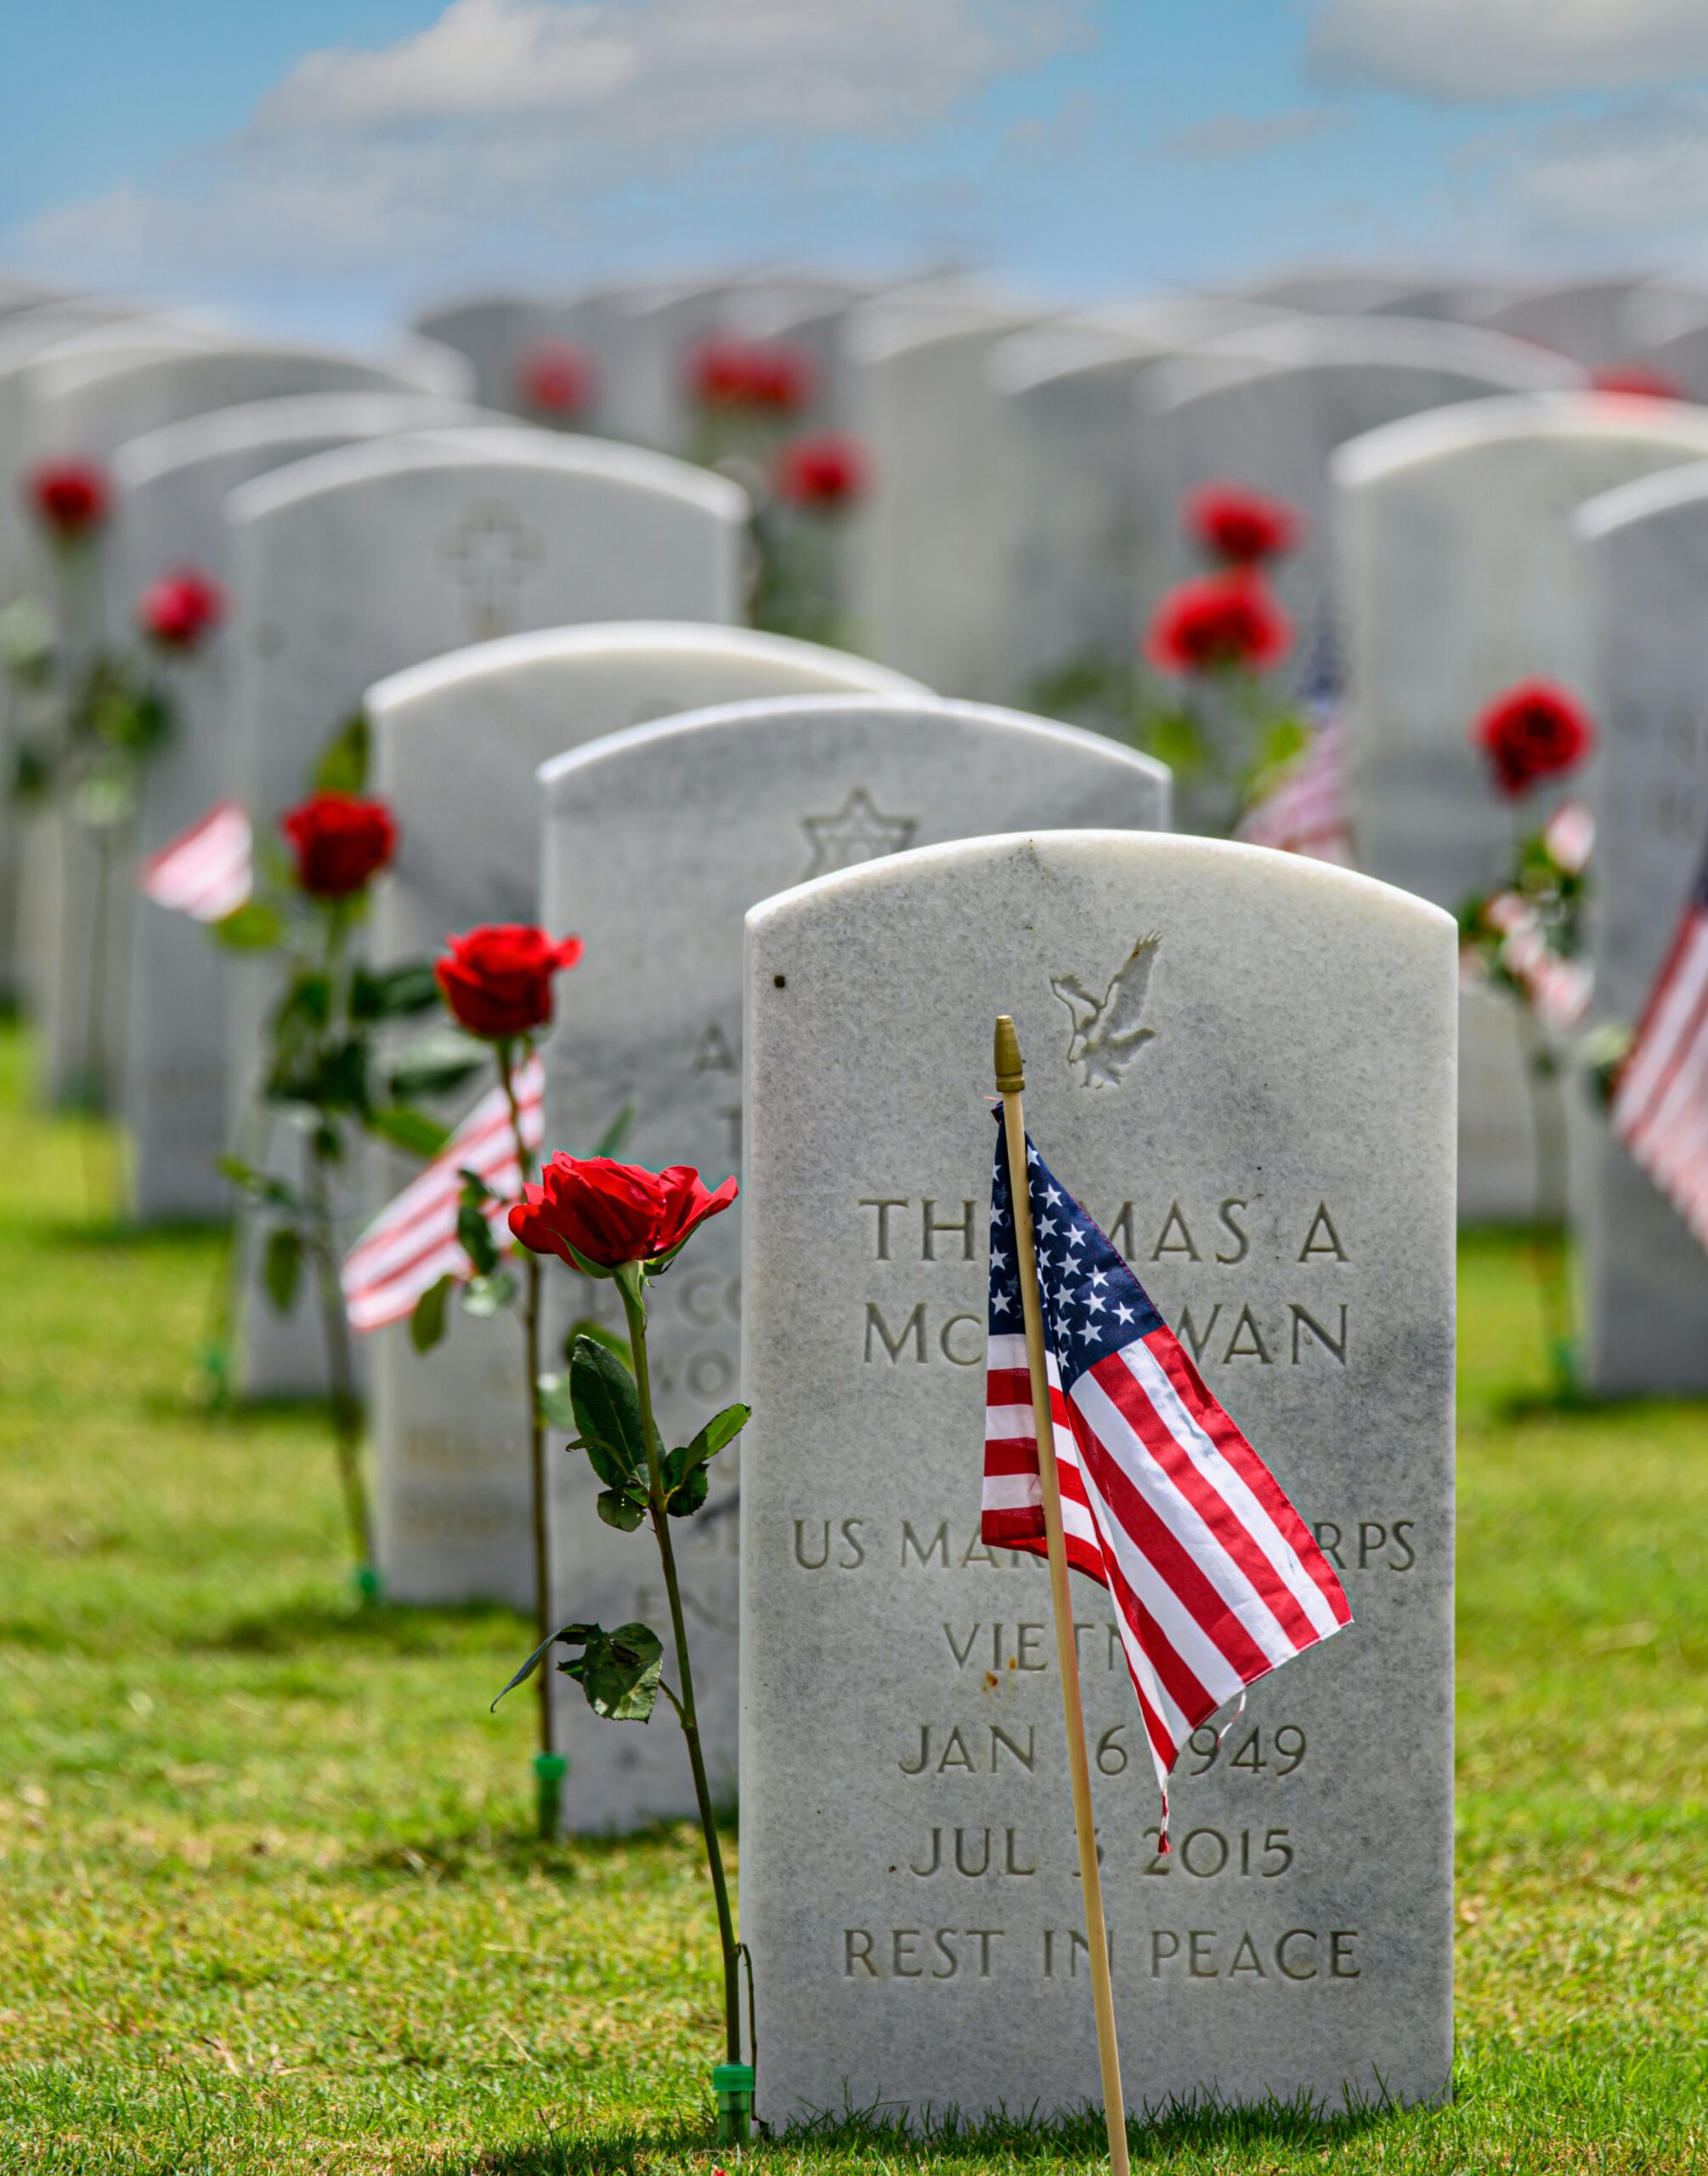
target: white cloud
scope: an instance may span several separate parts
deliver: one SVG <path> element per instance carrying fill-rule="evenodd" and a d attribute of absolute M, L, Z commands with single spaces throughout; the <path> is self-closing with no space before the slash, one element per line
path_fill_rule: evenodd
<path fill-rule="evenodd" d="M 1224 114 L 1175 133 L 1161 146 L 1165 153 L 1191 160 L 1216 162 L 1244 159 L 1286 144 L 1304 140 L 1343 124 L 1343 118 L 1332 107 L 1296 108 L 1263 117 Z"/>
<path fill-rule="evenodd" d="M 52 263 L 63 276 L 127 283 L 302 269 L 412 258 L 427 264 L 500 235 L 564 235 L 629 186 L 645 190 L 841 144 L 919 136 L 994 82 L 1089 39 L 1089 0 L 454 0 L 427 29 L 381 48 L 328 48 L 306 55 L 265 95 L 240 134 L 179 159 L 166 173 L 45 214 L 8 240 L 14 258 Z"/>
<path fill-rule="evenodd" d="M 1551 123 L 1539 131 L 1520 160 L 1514 175 L 1518 201 L 1531 219 L 1544 229 L 1611 237 L 1698 235 L 1708 214 L 1708 92 L 1683 90 L 1643 99 L 1593 119 Z"/>
<path fill-rule="evenodd" d="M 1552 96 L 1574 90 L 1623 88 L 1708 71 L 1708 6 L 1704 0 L 1326 0 L 1309 26 L 1309 52 L 1322 69 L 1454 102 L 1500 102 Z"/>

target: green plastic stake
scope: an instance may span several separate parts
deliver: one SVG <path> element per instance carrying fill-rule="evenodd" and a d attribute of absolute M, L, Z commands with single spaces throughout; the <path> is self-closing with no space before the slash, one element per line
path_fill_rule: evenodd
<path fill-rule="evenodd" d="M 536 1780 L 536 1799 L 539 1837 L 543 1840 L 554 1840 L 560 1832 L 563 1786 L 569 1765 L 566 1755 L 543 1752 L 534 1754 L 533 1765 Z"/>
<path fill-rule="evenodd" d="M 370 1564 L 364 1564 L 355 1568 L 353 1579 L 359 1601 L 365 1606 L 376 1606 L 383 1598 L 383 1579 L 378 1569 Z"/>
<path fill-rule="evenodd" d="M 747 2143 L 750 2139 L 755 2076 L 753 2066 L 742 2063 L 721 2063 L 713 2069 L 713 2085 L 718 2105 L 718 2143 Z"/>

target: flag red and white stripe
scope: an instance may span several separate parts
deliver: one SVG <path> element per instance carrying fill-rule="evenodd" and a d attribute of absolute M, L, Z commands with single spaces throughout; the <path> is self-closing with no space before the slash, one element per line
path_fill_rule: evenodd
<path fill-rule="evenodd" d="M 206 922 L 220 921 L 247 902 L 252 891 L 252 829 L 247 813 L 235 801 L 224 800 L 216 804 L 178 838 L 143 861 L 139 872 L 139 887 L 151 901 Z"/>
<path fill-rule="evenodd" d="M 345 1259 L 340 1276 L 349 1320 L 356 1332 L 372 1331 L 409 1317 L 421 1295 L 443 1275 L 468 1276 L 471 1267 L 455 1232 L 465 1169 L 476 1172 L 496 1197 L 485 1205 L 485 1215 L 501 1250 L 512 1245 L 504 1213 L 521 1196 L 522 1176 L 509 1105 L 501 1085 L 478 1101 L 433 1159 L 407 1185 L 359 1237 Z M 538 1056 L 530 1058 L 515 1075 L 523 1140 L 536 1157 L 544 1136 L 544 1069 Z"/>
<path fill-rule="evenodd" d="M 1168 1775 L 1191 1733 L 1248 1686 L 1349 1623 L 1350 1607 L 1333 1567 L 1266 1465 L 1209 1391 L 1190 1358 L 1111 1244 L 1052 1176 L 1028 1142 L 1030 1187 L 1066 1555 L 1070 1566 L 1108 1589 L 1162 1794 L 1166 1839 Z M 1048 1554 L 1004 1148 L 999 1134 L 993 1184 L 985 1470 L 981 1536 L 987 1544 Z"/>
<path fill-rule="evenodd" d="M 1247 810 L 1236 829 L 1241 841 L 1349 867 L 1355 865 L 1348 802 L 1344 736 L 1338 722 L 1324 722 L 1298 761 L 1263 797 Z"/>
<path fill-rule="evenodd" d="M 1618 1080 L 1611 1108 L 1612 1125 L 1633 1158 L 1671 1203 L 1700 1244 L 1708 1250 L 1708 864 L 1705 865 L 1688 901 Z"/>

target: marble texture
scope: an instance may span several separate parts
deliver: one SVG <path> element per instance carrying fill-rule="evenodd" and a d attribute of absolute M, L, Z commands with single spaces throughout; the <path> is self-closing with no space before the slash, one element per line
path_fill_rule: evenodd
<path fill-rule="evenodd" d="M 1286 320 L 1225 336 L 1159 368 L 1145 382 L 1138 450 L 1146 520 L 1162 547 L 1140 588 L 1140 618 L 1145 623 L 1160 590 L 1198 564 L 1179 528 L 1179 503 L 1191 488 L 1212 480 L 1229 479 L 1278 496 L 1297 508 L 1306 524 L 1303 545 L 1277 571 L 1276 587 L 1298 624 L 1305 654 L 1329 610 L 1332 504 L 1328 472 L 1332 450 L 1344 441 L 1400 418 L 1456 403 L 1499 394 L 1569 388 L 1582 381 L 1575 366 L 1499 335 L 1457 325 L 1378 316 Z"/>
<path fill-rule="evenodd" d="M 1708 458 L 1708 411 L 1681 404 L 1561 393 L 1470 403 L 1392 424 L 1342 446 L 1332 464 L 1359 866 L 1450 910 L 1496 880 L 1510 858 L 1513 817 L 1467 737 L 1471 722 L 1490 700 L 1515 682 L 1537 675 L 1586 694 L 1590 643 L 1586 578 L 1571 525 L 1577 508 L 1594 494 L 1654 472 Z M 1464 1220 L 1530 1221 L 1536 1205 L 1533 1125 L 1515 1017 L 1497 994 L 1467 993 L 1462 1024 L 1459 1185 Z M 1537 823 L 1563 799 L 1581 796 L 1590 781 L 1581 774 L 1525 800 Z"/>
<path fill-rule="evenodd" d="M 584 898 L 541 900 L 542 763 L 648 720 L 715 702 L 766 696 L 922 694 L 900 676 L 843 653 L 736 628 L 643 622 L 557 629 L 475 646 L 397 674 L 370 691 L 376 788 L 394 808 L 402 837 L 394 873 L 376 903 L 374 956 L 384 961 L 436 953 L 449 935 L 489 921 L 535 921 L 586 910 Z M 523 1385 L 514 1323 L 471 1321 L 453 1307 L 446 1343 L 425 1357 L 412 1351 L 403 1323 L 368 1336 L 379 1556 L 390 1595 L 404 1603 L 499 1601 L 532 1611 L 534 1579 Z M 551 1137 L 587 1146 L 619 1108 L 625 1086 L 602 1114 L 577 1110 Z M 572 1045 L 584 1028 L 587 977 L 580 970 L 557 984 Z M 395 1158 L 375 1156 L 370 1189 L 375 1208 L 409 1176 Z M 648 849 L 648 864 L 669 871 L 688 848 L 673 837 Z M 450 1123 L 492 1084 L 485 1076 L 443 1114 Z M 602 911 L 632 926 L 627 889 Z M 650 772 L 631 766 L 625 773 L 646 806 Z M 697 830 L 721 797 L 695 814 Z"/>
<path fill-rule="evenodd" d="M 686 1160 L 715 1183 L 745 1164 L 742 1136 L 742 922 L 749 906 L 814 871 L 854 866 L 897 851 L 1009 828 L 1017 821 L 1145 829 L 1167 825 L 1168 779 L 1155 763 L 1094 736 L 1004 711 L 914 695 L 850 696 L 744 702 L 635 728 L 558 759 L 545 770 L 545 905 L 549 923 L 581 934 L 587 951 L 566 989 L 563 1028 L 547 1052 L 547 1142 L 585 1147 L 626 1101 L 636 1112 L 626 1156 L 654 1168 Z M 653 1298 L 659 1424 L 675 1443 L 740 1391 L 741 1205 L 704 1229 Z M 679 1538 L 709 1759 L 721 1781 L 734 1783 L 737 1757 L 738 1447 L 718 1459 L 709 1511 Z M 681 1742 L 671 1731 L 630 1731 L 600 1722 L 565 1680 L 559 1706 L 572 1763 L 570 1816 L 579 1827 L 607 1828 L 693 1810 Z M 562 1617 L 651 1621 L 661 1606 L 650 1548 L 615 1544 L 594 1514 L 595 1483 L 579 1457 L 563 1462 L 554 1519 L 555 1589 Z M 645 916 L 634 914 L 624 874 L 648 859 L 669 875 L 651 886 Z M 959 1250 L 959 1200 L 942 1210 Z M 560 1306 L 577 1287 L 557 1278 Z"/>
<path fill-rule="evenodd" d="M 882 298 L 849 314 L 843 333 L 845 419 L 870 462 L 870 485 L 846 522 L 842 552 L 850 640 L 948 695 L 999 699 L 1005 695 L 1000 563 L 1009 519 L 1009 472 L 1000 434 L 998 407 L 982 367 L 996 343 L 1038 315 L 1016 302 L 970 293 L 921 299 Z"/>
<path fill-rule="evenodd" d="M 238 651 L 233 688 L 234 777 L 260 831 L 271 833 L 281 813 L 303 796 L 318 753 L 376 682 L 408 666 L 501 633 L 597 620 L 668 618 L 727 622 L 739 610 L 746 500 L 728 481 L 641 450 L 512 428 L 424 434 L 333 450 L 240 487 L 226 503 L 233 527 L 234 608 L 247 633 Z M 246 1310 L 245 1386 L 254 1391 L 301 1387 L 319 1380 L 319 1342 L 303 1314 L 282 1322 L 259 1306 Z M 263 973 L 237 972 L 229 984 L 234 1131 L 247 1107 L 269 984 Z"/>
<path fill-rule="evenodd" d="M 355 441 L 489 419 L 462 404 L 422 394 L 353 393 L 307 394 L 235 406 L 172 424 L 128 441 L 113 459 L 117 512 L 106 547 L 106 586 L 116 599 L 136 598 L 149 582 L 177 566 L 197 566 L 226 588 L 231 576 L 224 501 L 235 488 L 283 466 Z M 229 1103 L 224 993 L 229 961 L 191 918 L 142 903 L 136 907 L 124 1030 L 123 1119 L 129 1132 L 133 1212 L 142 1221 L 223 1214 L 230 1191 L 212 1161 L 225 1136 Z M 231 675 L 243 626 L 228 619 L 189 660 L 165 667 L 174 710 L 173 736 L 145 773 L 136 842 L 139 855 L 158 851 L 235 788 L 230 740 Z"/>
<path fill-rule="evenodd" d="M 1592 687 L 1606 751 L 1595 780 L 1596 882 L 1592 956 L 1595 1018 L 1634 1024 L 1643 1012 L 1701 866 L 1708 827 L 1708 640 L 1700 604 L 1708 576 L 1708 465 L 1651 477 L 1590 502 L 1577 518 L 1587 570 Z M 1598 1119 L 1580 1132 L 1576 1193 L 1582 1203 L 1587 1313 L 1586 1370 L 1592 1387 L 1607 1392 L 1708 1392 L 1708 1255 L 1604 1123 Z"/>
<path fill-rule="evenodd" d="M 1216 1760 L 1185 1754 L 1171 1790 L 1174 1856 L 1152 1862 L 1158 1798 L 1102 1591 L 1074 1581 L 1126 2093 L 1134 2111 L 1173 2094 L 1439 2096 L 1451 2066 L 1455 927 L 1439 909 L 1344 870 L 1221 842 L 1094 831 L 982 838 L 823 878 L 758 905 L 747 919 L 744 1377 L 755 1415 L 743 1442 L 743 1931 L 755 1959 L 761 2116 L 776 2124 L 813 2105 L 1061 2109 L 1099 2097 L 1066 1772 L 1043 1568 L 979 1548 L 993 1021 L 1012 1012 L 1026 1060 L 1028 1125 L 1057 1176 L 1103 1224 L 1343 1570 L 1353 1627 L 1255 1687 Z M 1161 936 L 1144 1015 L 1154 1031 L 1113 1085 L 1083 1083 L 1055 976 L 1101 987 L 1141 932 Z M 942 1222 L 964 1210 L 972 1244 L 945 1244 Z"/>

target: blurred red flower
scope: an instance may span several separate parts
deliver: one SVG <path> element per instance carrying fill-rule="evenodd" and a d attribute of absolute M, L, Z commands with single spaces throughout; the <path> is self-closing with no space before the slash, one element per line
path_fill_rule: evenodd
<path fill-rule="evenodd" d="M 1596 731 L 1588 712 L 1576 697 L 1558 684 L 1538 679 L 1518 683 L 1490 703 L 1473 722 L 1469 738 L 1490 763 L 1499 791 L 1514 799 L 1540 780 L 1570 771 L 1587 757 L 1595 746 Z"/>
<path fill-rule="evenodd" d="M 814 374 L 812 358 L 790 343 L 752 342 L 715 334 L 699 342 L 689 353 L 687 379 L 693 398 L 703 406 L 716 409 L 749 409 L 783 414 L 799 411 L 812 395 Z"/>
<path fill-rule="evenodd" d="M 1145 638 L 1145 654 L 1151 666 L 1170 674 L 1199 674 L 1236 666 L 1258 672 L 1274 666 L 1286 655 L 1292 639 L 1292 625 L 1255 570 L 1231 569 L 1183 582 L 1164 595 L 1157 607 Z"/>
<path fill-rule="evenodd" d="M 1600 394 L 1657 400 L 1688 401 L 1692 397 L 1683 385 L 1664 372 L 1638 363 L 1606 367 L 1592 372 L 1590 381 L 1592 389 Z"/>
<path fill-rule="evenodd" d="M 74 458 L 42 462 L 31 471 L 25 480 L 25 498 L 36 516 L 58 542 L 71 543 L 88 536 L 105 523 L 110 507 L 110 489 L 105 473 L 96 464 Z"/>
<path fill-rule="evenodd" d="M 399 830 L 387 804 L 343 794 L 320 792 L 289 812 L 280 819 L 280 830 L 295 852 L 299 884 L 312 898 L 337 900 L 356 892 L 391 861 L 396 848 Z"/>
<path fill-rule="evenodd" d="M 1304 527 L 1298 516 L 1286 503 L 1236 484 L 1219 482 L 1205 484 L 1188 495 L 1182 513 L 1187 533 L 1212 556 L 1230 565 L 1253 565 L 1296 549 Z"/>
<path fill-rule="evenodd" d="M 552 1017 L 552 978 L 556 972 L 574 967 L 584 949 L 576 936 L 554 941 L 543 928 L 527 925 L 486 925 L 447 939 L 448 953 L 435 964 L 434 974 L 446 1006 L 460 1024 L 474 1035 L 495 1041 L 510 1040 L 549 1023 Z"/>
<path fill-rule="evenodd" d="M 862 496 L 868 481 L 868 465 L 863 450 L 856 439 L 845 434 L 829 432 L 795 440 L 783 449 L 776 463 L 775 483 L 779 496 L 795 505 L 828 510 L 843 507 Z"/>
<path fill-rule="evenodd" d="M 567 339 L 552 339 L 540 342 L 523 353 L 515 369 L 517 388 L 527 405 L 537 412 L 560 418 L 581 415 L 590 409 L 597 395 L 598 370 L 592 356 L 580 343 Z"/>
<path fill-rule="evenodd" d="M 199 570 L 187 566 L 161 577 L 144 590 L 137 604 L 137 620 L 146 637 L 167 649 L 187 653 L 195 649 L 225 615 L 225 598 L 220 586 Z"/>

